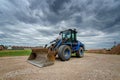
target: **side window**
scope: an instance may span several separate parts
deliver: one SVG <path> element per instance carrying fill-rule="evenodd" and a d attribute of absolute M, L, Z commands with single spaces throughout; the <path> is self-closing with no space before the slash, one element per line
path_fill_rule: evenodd
<path fill-rule="evenodd" d="M 68 36 L 66 37 L 70 39 L 71 37 L 70 31 L 67 35 Z"/>
<path fill-rule="evenodd" d="M 72 33 L 72 41 L 74 41 L 75 37 L 74 33 Z"/>
<path fill-rule="evenodd" d="M 65 34 L 62 34 L 62 38 L 65 38 Z"/>
<path fill-rule="evenodd" d="M 71 32 L 69 31 L 65 32 L 63 32 L 62 37 L 62 38 L 66 38 L 70 39 L 71 37 Z"/>

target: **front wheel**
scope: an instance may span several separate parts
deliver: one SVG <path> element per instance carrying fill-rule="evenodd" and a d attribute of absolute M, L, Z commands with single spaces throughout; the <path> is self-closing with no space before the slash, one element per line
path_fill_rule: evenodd
<path fill-rule="evenodd" d="M 80 49 L 76 52 L 76 56 L 82 58 L 84 55 L 84 50 L 81 46 Z"/>
<path fill-rule="evenodd" d="M 59 58 L 63 61 L 66 61 L 70 59 L 71 55 L 71 48 L 69 46 L 65 45 L 61 45 L 59 48 L 58 54 Z"/>

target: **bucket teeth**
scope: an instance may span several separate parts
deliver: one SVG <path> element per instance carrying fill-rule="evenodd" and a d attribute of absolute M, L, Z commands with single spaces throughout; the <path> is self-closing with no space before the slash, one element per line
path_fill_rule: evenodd
<path fill-rule="evenodd" d="M 48 66 L 54 64 L 55 59 L 54 52 L 55 51 L 51 51 L 45 48 L 41 48 L 37 49 L 32 49 L 32 53 L 30 55 L 28 59 L 28 62 L 34 65 L 39 67 L 43 67 Z"/>

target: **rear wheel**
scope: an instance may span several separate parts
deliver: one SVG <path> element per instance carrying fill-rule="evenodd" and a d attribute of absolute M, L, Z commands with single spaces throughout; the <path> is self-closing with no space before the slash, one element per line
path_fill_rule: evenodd
<path fill-rule="evenodd" d="M 63 61 L 69 60 L 71 56 L 71 50 L 69 46 L 65 45 L 61 45 L 59 48 L 58 54 L 59 58 Z"/>
<path fill-rule="evenodd" d="M 84 50 L 81 46 L 80 49 L 76 52 L 76 56 L 82 58 L 84 55 Z"/>

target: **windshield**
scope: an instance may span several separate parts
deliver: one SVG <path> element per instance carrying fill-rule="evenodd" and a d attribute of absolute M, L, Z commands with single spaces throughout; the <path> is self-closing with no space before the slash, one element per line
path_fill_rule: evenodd
<path fill-rule="evenodd" d="M 70 31 L 66 31 L 62 33 L 62 38 L 64 39 L 65 38 L 69 38 L 70 40 L 71 36 L 71 32 Z"/>

